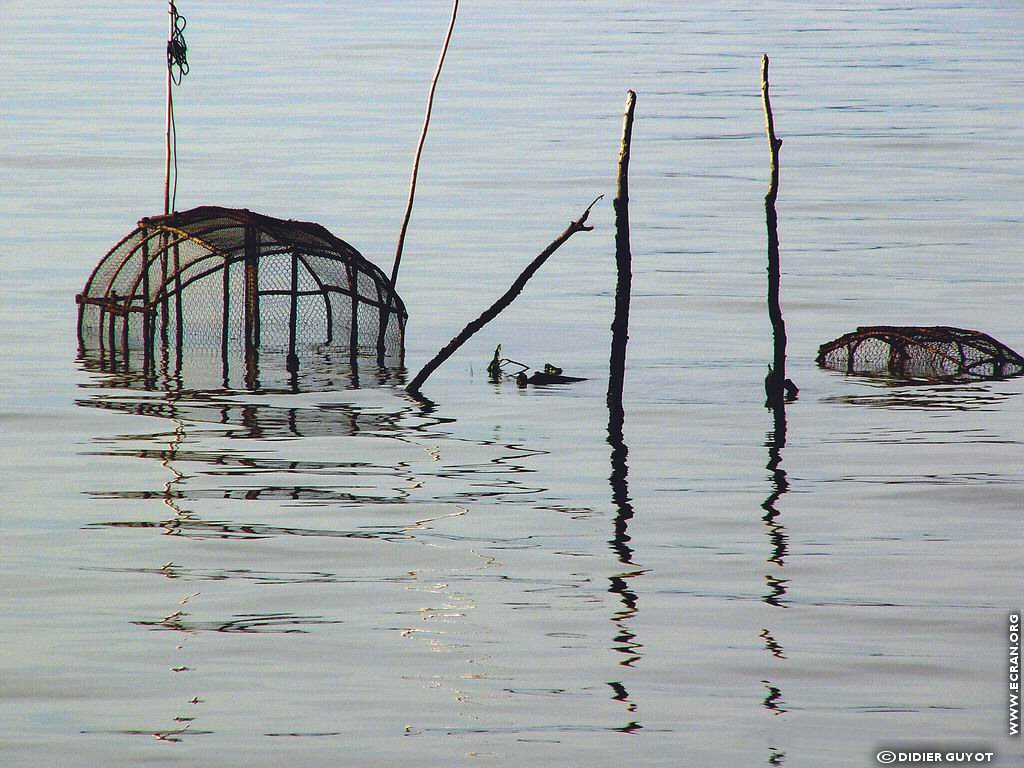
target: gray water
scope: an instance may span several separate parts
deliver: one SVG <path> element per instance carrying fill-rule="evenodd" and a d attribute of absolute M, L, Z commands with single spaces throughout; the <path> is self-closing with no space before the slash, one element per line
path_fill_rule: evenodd
<path fill-rule="evenodd" d="M 516 304 L 452 358 L 423 388 L 436 405 L 424 409 L 396 386 L 329 368 L 304 377 L 298 391 L 146 391 L 77 360 L 74 296 L 103 252 L 162 203 L 164 8 L 162 4 L 4 2 L 0 51 L 0 468 L 0 760 L 8 766 L 303 765 L 873 766 L 878 748 L 910 741 L 943 750 L 973 745 L 1017 765 L 1022 747 L 1007 735 L 1007 613 L 1021 608 L 1021 512 L 1024 507 L 1024 380 L 898 387 L 816 369 L 816 346 L 862 324 L 946 324 L 979 329 L 1021 349 L 1024 13 L 1019 2 L 769 3 L 464 2 L 435 105 L 399 286 L 410 313 L 406 364 L 413 373 L 599 193 L 593 232 L 578 234 L 544 266 Z M 176 92 L 180 174 L 178 209 L 215 203 L 321 223 L 389 269 L 425 95 L 449 12 L 447 3 L 182 3 L 192 72 Z M 612 194 L 625 89 L 638 91 L 631 180 L 634 287 L 625 399 L 628 466 L 612 467 L 604 401 L 614 280 Z M 779 210 L 790 371 L 802 394 L 787 410 L 786 447 L 779 449 L 761 385 L 772 348 L 764 298 L 766 153 L 760 98 L 760 53 L 772 55 L 773 106 L 783 147 Z M 588 381 L 549 390 L 488 383 L 484 370 L 498 342 L 506 355 L 538 367 L 549 361 Z"/>

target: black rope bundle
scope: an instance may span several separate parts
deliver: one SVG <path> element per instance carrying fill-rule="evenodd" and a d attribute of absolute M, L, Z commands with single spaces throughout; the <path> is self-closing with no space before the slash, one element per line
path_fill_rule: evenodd
<path fill-rule="evenodd" d="M 186 19 L 178 13 L 175 6 L 171 3 L 170 10 L 172 18 L 172 31 L 167 44 L 167 60 L 172 79 L 175 85 L 180 85 L 183 77 L 188 74 L 189 68 L 187 60 L 187 45 L 184 38 L 184 30 L 187 24 Z"/>
<path fill-rule="evenodd" d="M 184 76 L 188 74 L 187 47 L 184 37 L 184 32 L 187 22 L 185 18 L 179 14 L 173 2 L 170 4 L 171 24 L 170 34 L 167 44 L 167 63 L 169 76 L 174 85 L 180 85 Z M 168 212 L 176 210 L 176 201 L 178 174 L 177 136 L 172 97 L 169 84 L 168 89 L 169 152 L 173 163 L 173 177 L 167 180 L 170 187 L 167 191 L 167 200 Z"/>

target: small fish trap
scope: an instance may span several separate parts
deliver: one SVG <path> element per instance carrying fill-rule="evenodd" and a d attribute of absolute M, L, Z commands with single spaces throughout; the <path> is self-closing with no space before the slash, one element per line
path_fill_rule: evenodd
<path fill-rule="evenodd" d="M 300 356 L 309 351 L 339 350 L 355 356 L 378 353 L 378 339 L 387 358 L 402 360 L 407 312 L 398 294 L 392 294 L 388 311 L 389 282 L 383 272 L 348 244 L 318 224 L 278 219 L 245 210 L 207 206 L 144 219 L 102 258 L 79 295 L 79 341 L 83 350 L 98 350 L 111 365 L 141 355 L 148 365 L 161 356 L 166 361 L 172 350 L 180 362 L 184 350 L 219 350 L 226 371 L 230 359 L 244 354 L 247 365 L 260 351 L 284 353 L 289 371 L 298 368 Z"/>
<path fill-rule="evenodd" d="M 822 367 L 851 374 L 884 375 L 910 379 L 996 379 L 1024 374 L 1024 357 L 1000 342 L 981 332 L 944 326 L 924 327 L 871 326 L 859 328 L 821 346 L 816 361 Z"/>

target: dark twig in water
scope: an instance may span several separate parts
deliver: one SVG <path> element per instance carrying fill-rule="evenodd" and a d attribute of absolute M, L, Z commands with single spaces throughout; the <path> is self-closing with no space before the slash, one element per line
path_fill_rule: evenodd
<path fill-rule="evenodd" d="M 574 234 L 580 231 L 589 231 L 594 228 L 585 224 L 592 208 L 603 196 L 598 196 L 576 220 L 572 221 L 564 231 L 527 266 L 507 291 L 475 320 L 471 322 L 427 363 L 405 389 L 411 394 L 418 395 L 423 384 L 432 373 L 472 336 L 510 305 L 515 298 L 521 293 L 526 283 L 551 255 Z"/>
<path fill-rule="evenodd" d="M 404 247 L 404 242 L 410 220 L 415 194 L 420 161 L 431 117 L 434 96 L 456 21 L 459 0 L 453 0 L 450 21 L 429 90 L 424 119 L 415 154 L 409 188 L 407 203 L 396 248 L 396 252 L 386 300 L 381 315 L 381 328 L 378 340 L 378 364 L 383 364 L 385 353 L 385 336 L 391 312 L 391 306 L 395 292 L 398 274 Z"/>
<path fill-rule="evenodd" d="M 766 407 L 773 407 L 795 397 L 797 392 L 796 386 L 786 379 L 786 331 L 780 301 L 781 270 L 779 249 L 778 220 L 776 208 L 779 186 L 779 150 L 783 141 L 776 136 L 769 92 L 769 58 L 763 54 L 761 70 L 763 104 L 770 155 L 770 179 L 769 190 L 765 198 L 765 205 L 768 242 L 768 310 L 773 330 L 774 347 L 773 362 L 765 382 L 767 398 Z"/>

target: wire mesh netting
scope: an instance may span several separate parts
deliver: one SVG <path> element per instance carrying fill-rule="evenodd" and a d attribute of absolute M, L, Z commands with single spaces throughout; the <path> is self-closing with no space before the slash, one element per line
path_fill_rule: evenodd
<path fill-rule="evenodd" d="M 283 351 L 291 361 L 310 351 L 343 350 L 354 356 L 381 353 L 388 358 L 403 358 L 406 313 L 402 300 L 394 294 L 387 308 L 389 281 L 380 269 L 319 224 L 272 218 L 242 209 L 204 207 L 141 220 L 136 228 L 113 247 L 96 266 L 79 297 L 79 337 L 82 349 L 95 349 L 125 359 L 137 350 L 148 358 L 195 349 L 219 349 L 227 365 L 229 355 Z"/>
<path fill-rule="evenodd" d="M 853 332 L 821 345 L 817 359 L 818 364 L 823 367 L 852 374 L 884 375 L 916 379 L 975 378 L 1000 378 L 1024 374 L 1024 357 L 1000 342 L 981 332 L 943 326 L 923 327 L 872 326 L 858 328 Z"/>

